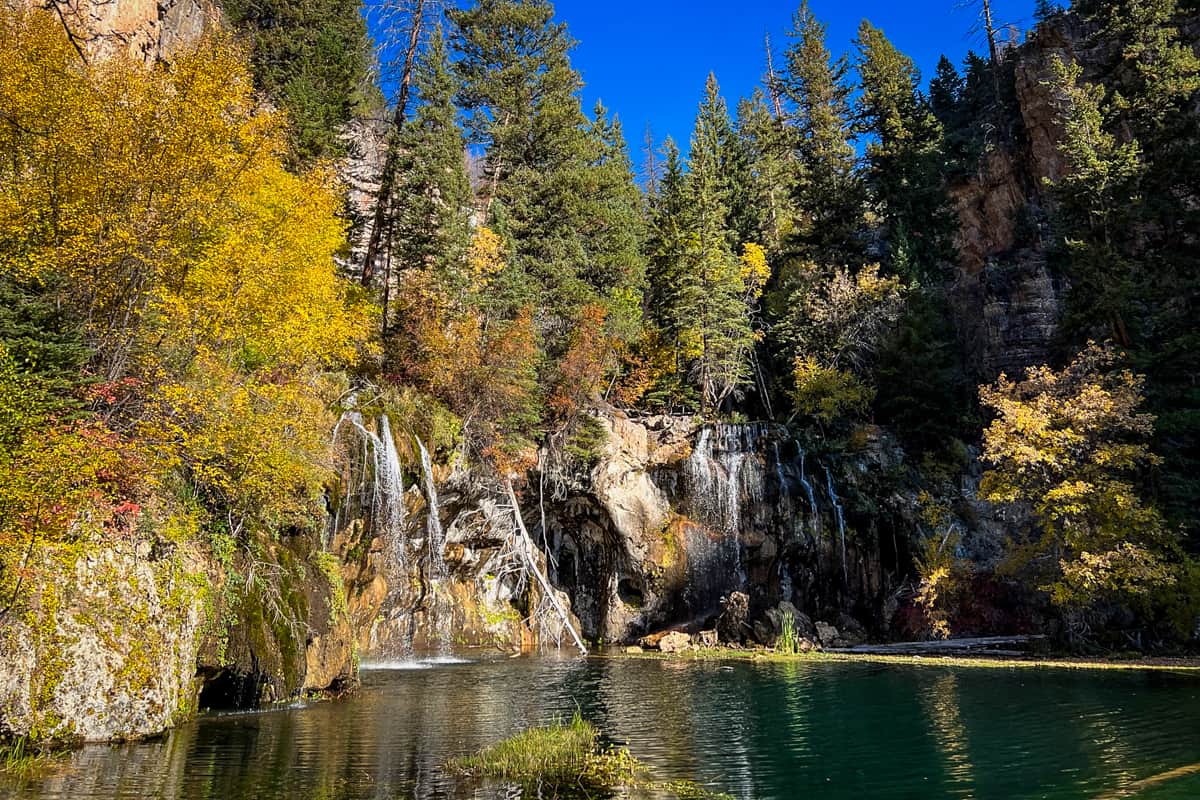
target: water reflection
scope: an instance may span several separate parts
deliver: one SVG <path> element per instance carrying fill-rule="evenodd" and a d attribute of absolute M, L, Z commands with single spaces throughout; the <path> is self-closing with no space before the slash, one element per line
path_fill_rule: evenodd
<path fill-rule="evenodd" d="M 366 671 L 363 692 L 349 700 L 249 714 L 204 717 L 153 743 L 81 749 L 36 785 L 0 786 L 0 794 L 41 800 L 156 797 L 166 800 L 357 800 L 520 797 L 512 787 L 479 786 L 445 773 L 444 763 L 528 727 L 580 712 L 613 740 L 627 745 L 662 779 L 692 779 L 746 800 L 782 798 L 1050 798 L 1058 800 L 1124 796 L 1124 788 L 1151 791 L 1155 799 L 1200 797 L 1200 773 L 1171 771 L 1200 761 L 1200 681 L 1164 674 L 970 670 L 819 663 L 768 664 L 557 658 L 492 660 Z"/>

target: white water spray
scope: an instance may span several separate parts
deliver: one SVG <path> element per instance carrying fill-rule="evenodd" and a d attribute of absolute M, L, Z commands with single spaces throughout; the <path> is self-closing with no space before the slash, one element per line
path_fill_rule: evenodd
<path fill-rule="evenodd" d="M 845 542 L 845 533 L 844 510 L 836 493 L 829 468 L 825 465 L 824 469 L 827 481 L 827 487 L 834 510 L 839 532 L 841 552 L 841 557 L 845 582 L 848 586 L 848 573 Z"/>
<path fill-rule="evenodd" d="M 404 532 L 407 514 L 403 499 L 404 491 L 402 471 L 387 415 L 381 415 L 379 422 L 380 435 L 375 434 L 365 426 L 360 411 L 349 411 L 344 413 L 335 427 L 332 437 L 336 443 L 343 424 L 348 422 L 361 436 L 369 447 L 373 470 L 372 495 L 372 513 L 375 526 L 380 536 L 390 543 L 397 562 L 402 566 L 407 566 L 407 544 Z"/>
<path fill-rule="evenodd" d="M 814 515 L 817 513 L 817 508 L 814 490 L 806 475 L 806 454 L 804 450 L 800 448 L 800 481 L 811 510 Z"/>

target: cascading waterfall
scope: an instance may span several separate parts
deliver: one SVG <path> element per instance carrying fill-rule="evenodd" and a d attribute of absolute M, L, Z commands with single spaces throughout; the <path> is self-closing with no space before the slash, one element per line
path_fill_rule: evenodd
<path fill-rule="evenodd" d="M 391 544 L 391 550 L 401 568 L 407 567 L 407 544 L 405 534 L 405 526 L 407 515 L 403 497 L 404 491 L 402 471 L 387 415 L 381 415 L 379 422 L 380 435 L 375 434 L 364 425 L 362 414 L 357 411 L 349 411 L 344 413 L 334 429 L 333 437 L 336 442 L 343 424 L 347 422 L 361 435 L 369 447 L 373 470 L 371 495 L 373 520 L 377 530 L 385 540 Z"/>
<path fill-rule="evenodd" d="M 697 568 L 707 573 L 704 577 L 696 576 L 697 580 L 714 582 L 708 589 L 727 588 L 729 571 L 735 575 L 739 587 L 745 585 L 746 577 L 742 559 L 740 535 L 743 527 L 743 512 L 759 507 L 764 491 L 763 459 L 758 456 L 756 449 L 759 441 L 768 431 L 764 423 L 718 424 L 703 427 L 698 434 L 685 470 L 686 491 L 693 513 L 713 530 L 723 535 L 719 541 L 698 541 L 691 545 Z M 776 473 L 782 484 L 784 480 L 782 464 L 776 463 Z"/>
<path fill-rule="evenodd" d="M 420 454 L 428 510 L 426 528 L 429 557 L 429 580 L 432 599 L 431 608 L 435 616 L 435 628 L 440 650 L 443 655 L 448 653 L 450 642 L 450 615 L 447 611 L 447 605 L 438 595 L 439 591 L 445 588 L 449 575 L 444 559 L 444 533 L 441 525 L 439 501 L 432 466 L 431 458 L 426 447 L 419 437 L 414 437 Z"/>
<path fill-rule="evenodd" d="M 772 442 L 774 455 L 774 460 L 776 477 L 779 484 L 780 498 L 788 498 L 789 494 L 788 483 L 785 477 L 779 445 L 777 440 Z"/>
<path fill-rule="evenodd" d="M 431 459 L 426 447 L 418 437 L 414 437 L 420 453 L 428 511 L 427 522 L 427 531 L 430 562 L 430 578 L 434 580 L 445 580 L 448 576 L 443 554 L 444 544 L 444 534 L 441 526 L 439 502 L 432 467 Z"/>
<path fill-rule="evenodd" d="M 824 469 L 827 482 L 827 488 L 834 511 L 839 533 L 842 563 L 845 582 L 848 586 L 848 572 L 845 542 L 845 533 L 844 510 L 836 493 L 829 468 L 825 465 Z"/>

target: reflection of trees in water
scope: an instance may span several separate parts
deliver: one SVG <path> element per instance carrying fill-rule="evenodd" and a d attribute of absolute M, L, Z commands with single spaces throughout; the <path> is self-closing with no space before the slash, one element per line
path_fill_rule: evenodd
<path fill-rule="evenodd" d="M 919 692 L 919 696 L 944 762 L 942 773 L 943 781 L 952 784 L 967 797 L 973 796 L 974 771 L 970 758 L 967 730 L 960 712 L 958 684 L 956 673 L 946 672 L 939 675 L 930 685 Z"/>
<path fill-rule="evenodd" d="M 738 674 L 711 662 L 618 660 L 607 662 L 598 695 L 605 732 L 629 744 L 632 752 L 650 765 L 657 778 L 686 779 L 719 782 L 722 787 L 748 799 L 756 796 L 750 757 L 753 683 L 738 679 Z"/>
<path fill-rule="evenodd" d="M 447 758 L 472 752 L 523 729 L 571 714 L 576 709 L 650 765 L 657 778 L 709 780 L 741 798 L 1030 797 L 1089 798 L 1196 761 L 1200 737 L 1194 723 L 1200 704 L 1193 683 L 1161 676 L 893 667 L 840 663 L 733 664 L 545 657 L 367 675 L 364 691 L 352 699 L 260 713 L 202 718 L 157 741 L 137 745 L 87 747 L 67 757 L 36 786 L 24 787 L 16 795 L 41 800 L 155 797 L 170 800 L 384 800 L 468 797 L 491 800 L 513 795 L 511 790 L 460 785 L 439 770 Z"/>

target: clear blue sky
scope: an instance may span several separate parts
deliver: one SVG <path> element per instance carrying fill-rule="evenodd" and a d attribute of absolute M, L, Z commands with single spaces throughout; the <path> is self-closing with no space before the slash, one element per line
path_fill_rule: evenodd
<path fill-rule="evenodd" d="M 715 71 L 732 112 L 738 97 L 749 96 L 765 71 L 764 34 L 769 33 L 777 51 L 786 43 L 785 35 L 799 0 L 556 0 L 556 12 L 579 43 L 571 59 L 585 80 L 584 105 L 588 112 L 598 98 L 621 117 L 635 163 L 640 165 L 645 126 L 649 124 L 657 141 L 671 134 L 685 151 L 708 71 Z M 977 13 L 969 8 L 956 8 L 957 0 L 859 0 L 809 0 L 814 13 L 828 25 L 828 45 L 835 54 L 849 51 L 858 26 L 864 17 L 883 30 L 900 49 L 914 59 L 927 81 L 943 51 L 958 64 L 969 49 L 986 52 L 983 36 L 969 34 Z M 993 0 L 996 19 L 1015 24 L 1023 31 L 1031 27 L 1033 0 Z"/>

